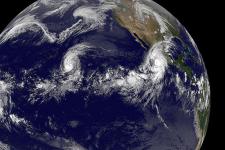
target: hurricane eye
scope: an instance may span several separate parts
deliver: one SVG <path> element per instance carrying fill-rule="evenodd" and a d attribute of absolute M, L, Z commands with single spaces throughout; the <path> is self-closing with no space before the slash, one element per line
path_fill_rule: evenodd
<path fill-rule="evenodd" d="M 76 68 L 76 67 L 78 64 L 76 63 L 79 63 L 75 60 L 78 59 L 74 54 L 70 54 L 72 55 L 67 55 L 65 59 L 64 57 L 63 67 L 63 71 L 65 72 L 69 72 Z"/>
<path fill-rule="evenodd" d="M 79 43 L 81 44 L 76 44 L 76 45 L 68 49 L 67 53 L 64 56 L 62 60 L 62 62 L 61 69 L 63 73 L 67 73 L 76 71 L 80 70 L 81 65 L 80 64 L 80 60 L 79 56 L 84 55 L 86 51 L 90 48 L 90 45 L 87 43 Z"/>

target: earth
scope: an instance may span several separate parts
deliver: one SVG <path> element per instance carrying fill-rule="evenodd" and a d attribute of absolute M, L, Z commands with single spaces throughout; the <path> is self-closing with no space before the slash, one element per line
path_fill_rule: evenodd
<path fill-rule="evenodd" d="M 199 150 L 205 138 L 209 119 L 210 107 L 210 87 L 207 72 L 201 55 L 195 43 L 187 31 L 176 18 L 163 8 L 151 0 L 39 0 L 31 5 L 18 15 L 5 29 L 0 36 L 0 149 L 7 150 L 147 150 Z"/>

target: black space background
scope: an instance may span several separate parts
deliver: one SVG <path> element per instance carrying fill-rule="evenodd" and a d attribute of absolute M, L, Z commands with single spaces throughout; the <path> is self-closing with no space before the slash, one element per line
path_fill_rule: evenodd
<path fill-rule="evenodd" d="M 187 29 L 194 39 L 197 44 L 205 62 L 208 71 L 211 87 L 211 111 L 209 127 L 206 138 L 203 145 L 202 150 L 225 150 L 225 137 L 223 133 L 225 127 L 224 123 L 225 115 L 225 93 L 223 93 L 224 87 L 225 86 L 224 81 L 225 78 L 224 73 L 225 69 L 224 65 L 225 57 L 223 54 L 225 50 L 225 40 L 224 31 L 225 26 L 223 22 L 225 19 L 225 15 L 223 15 L 225 7 L 221 9 L 219 6 L 225 6 L 224 4 L 220 4 L 215 0 L 174 0 L 154 0 L 161 5 L 174 15 Z M 9 22 L 20 12 L 35 0 L 1 0 L 0 7 L 0 32 L 4 29 Z"/>

